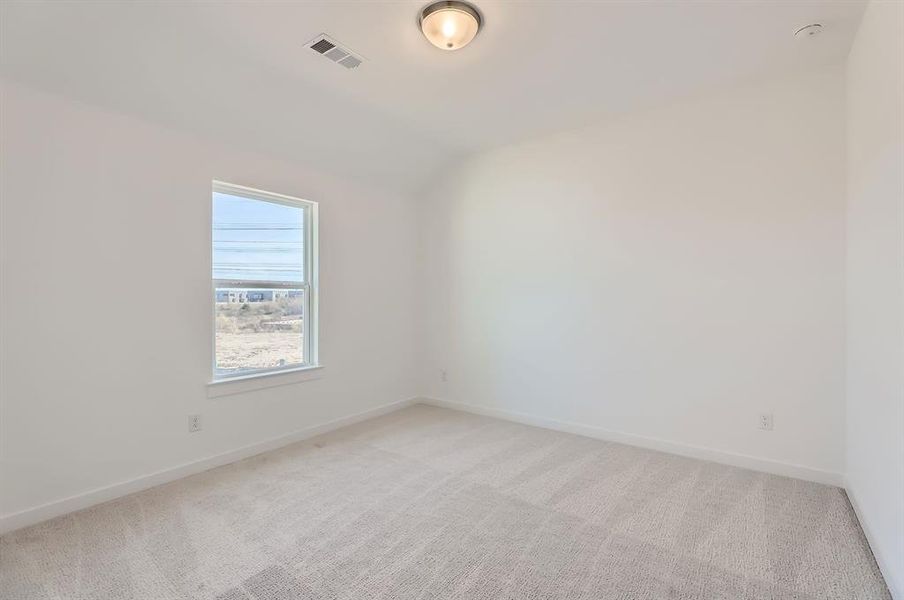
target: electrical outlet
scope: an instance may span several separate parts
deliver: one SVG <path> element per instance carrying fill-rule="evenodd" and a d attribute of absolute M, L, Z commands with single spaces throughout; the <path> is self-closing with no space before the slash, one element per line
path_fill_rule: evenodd
<path fill-rule="evenodd" d="M 758 428 L 762 430 L 769 431 L 773 430 L 773 413 L 764 413 L 759 415 Z"/>
<path fill-rule="evenodd" d="M 195 415 L 189 415 L 189 432 L 193 433 L 201 431 L 202 426 L 201 414 Z"/>
<path fill-rule="evenodd" d="M 440 374 L 440 378 L 442 382 L 446 382 L 448 381 L 447 372 L 446 370 L 441 370 Z"/>

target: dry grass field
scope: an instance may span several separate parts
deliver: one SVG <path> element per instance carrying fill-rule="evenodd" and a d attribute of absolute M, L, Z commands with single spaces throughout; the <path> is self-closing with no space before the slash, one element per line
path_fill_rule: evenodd
<path fill-rule="evenodd" d="M 217 355 L 217 365 L 219 369 L 233 369 L 244 368 L 259 369 L 301 363 L 303 359 L 302 336 L 300 332 L 284 331 L 222 333 L 218 331 L 216 335 Z"/>
<path fill-rule="evenodd" d="M 219 302 L 216 306 L 216 338 L 217 370 L 223 374 L 240 369 L 263 369 L 302 363 L 304 359 L 303 352 L 303 300 L 300 296 L 272 301 L 237 303 Z"/>

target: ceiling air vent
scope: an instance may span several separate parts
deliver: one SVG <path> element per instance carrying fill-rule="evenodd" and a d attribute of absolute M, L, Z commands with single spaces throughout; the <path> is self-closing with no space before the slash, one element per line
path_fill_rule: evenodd
<path fill-rule="evenodd" d="M 329 59 L 349 69 L 353 69 L 359 66 L 363 62 L 363 58 L 337 43 L 336 41 L 322 34 L 307 44 L 311 49 Z"/>

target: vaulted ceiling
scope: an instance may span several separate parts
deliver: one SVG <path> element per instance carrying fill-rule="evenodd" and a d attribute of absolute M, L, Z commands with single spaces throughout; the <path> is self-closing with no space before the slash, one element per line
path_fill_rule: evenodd
<path fill-rule="evenodd" d="M 0 18 L 0 75 L 32 86 L 165 124 L 394 188 L 413 189 L 440 165 L 469 153 L 733 85 L 841 61 L 846 56 L 865 4 L 860 0 L 682 1 L 518 2 L 475 0 L 485 17 L 485 27 L 473 43 L 459 52 L 443 52 L 425 42 L 415 23 L 422 1 L 208 2 L 3 2 Z M 339 67 L 303 46 L 320 33 L 327 33 L 367 59 L 356 71 Z M 824 23 L 826 31 L 810 40 L 796 40 L 792 33 L 812 21 Z"/>

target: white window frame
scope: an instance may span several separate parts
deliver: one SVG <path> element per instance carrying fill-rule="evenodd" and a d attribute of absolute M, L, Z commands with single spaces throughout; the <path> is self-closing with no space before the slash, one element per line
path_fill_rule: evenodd
<path fill-rule="evenodd" d="M 319 355 L 319 237 L 318 233 L 319 225 L 318 202 L 220 181 L 213 180 L 211 195 L 211 210 L 213 206 L 213 193 L 221 193 L 266 202 L 274 203 L 301 209 L 303 213 L 304 282 L 298 283 L 213 279 L 213 220 L 211 211 L 211 255 L 209 272 L 211 277 L 212 350 L 211 379 L 212 384 L 246 380 L 320 368 Z M 239 375 L 217 375 L 216 318 L 216 289 L 230 287 L 277 289 L 304 289 L 304 301 L 303 348 L 304 362 L 281 367 L 243 370 Z"/>

